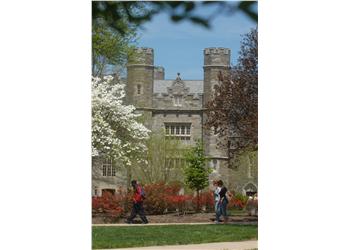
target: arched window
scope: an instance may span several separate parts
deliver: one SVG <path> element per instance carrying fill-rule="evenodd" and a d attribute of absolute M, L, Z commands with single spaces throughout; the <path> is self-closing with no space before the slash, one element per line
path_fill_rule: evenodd
<path fill-rule="evenodd" d="M 252 196 L 257 193 L 257 188 L 253 183 L 249 183 L 245 185 L 243 189 L 244 189 L 244 193 L 248 196 Z"/>

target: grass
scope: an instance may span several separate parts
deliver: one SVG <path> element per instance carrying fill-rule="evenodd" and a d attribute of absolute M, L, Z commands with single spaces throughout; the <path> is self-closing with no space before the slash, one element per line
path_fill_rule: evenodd
<path fill-rule="evenodd" d="M 146 226 L 106 227 L 92 227 L 92 245 L 93 249 L 106 248 L 118 248 L 135 247 L 169 245 L 196 244 L 201 243 L 220 242 L 239 241 L 253 239 L 257 239 L 258 230 L 258 226 L 254 225 L 216 225 L 177 225 L 155 226 Z"/>

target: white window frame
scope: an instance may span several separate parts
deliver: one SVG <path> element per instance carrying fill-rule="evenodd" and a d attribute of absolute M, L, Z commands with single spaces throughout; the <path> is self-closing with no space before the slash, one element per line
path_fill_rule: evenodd
<path fill-rule="evenodd" d="M 116 168 L 117 167 L 113 166 L 113 162 L 112 159 L 106 158 L 108 159 L 104 159 L 102 165 L 102 176 L 105 177 L 115 177 L 116 175 Z"/>
<path fill-rule="evenodd" d="M 191 123 L 166 123 L 164 124 L 165 128 L 165 134 L 166 138 L 175 139 L 177 139 L 183 141 L 190 141 L 191 139 Z"/>

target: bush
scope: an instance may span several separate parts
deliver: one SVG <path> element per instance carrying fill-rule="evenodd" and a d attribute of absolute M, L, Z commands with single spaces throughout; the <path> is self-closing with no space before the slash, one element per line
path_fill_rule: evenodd
<path fill-rule="evenodd" d="M 102 215 L 113 219 L 117 219 L 121 217 L 124 211 L 122 207 L 123 197 L 119 195 L 115 195 L 108 192 L 106 192 L 100 197 L 92 197 L 92 209 L 93 215 Z"/>
<path fill-rule="evenodd" d="M 169 211 L 175 210 L 179 213 L 183 213 L 188 210 L 188 202 L 192 200 L 192 196 L 190 195 L 167 195 L 166 197 L 167 203 L 167 207 Z"/>
<path fill-rule="evenodd" d="M 238 193 L 234 195 L 233 199 L 230 200 L 229 205 L 230 208 L 234 208 L 236 209 L 243 210 L 245 208 L 248 198 L 248 197 L 239 193 Z"/>
<path fill-rule="evenodd" d="M 168 184 L 162 183 L 156 183 L 154 184 L 149 184 L 144 186 L 146 194 L 146 198 L 144 201 L 144 207 L 147 214 L 163 214 L 167 211 L 176 211 L 180 213 L 185 213 L 183 212 L 188 211 L 192 204 L 193 195 L 185 195 L 179 194 L 181 188 L 181 184 L 177 183 L 172 183 Z M 205 204 L 209 203 L 205 199 Z"/>
<path fill-rule="evenodd" d="M 179 192 L 181 188 L 181 186 L 177 184 L 176 184 L 154 183 L 156 184 L 149 184 L 144 186 L 144 189 L 146 193 L 146 198 L 144 201 L 144 207 L 147 213 L 150 214 L 163 214 L 166 210 L 167 209 L 171 209 L 176 207 L 176 204 L 172 204 L 172 200 L 167 197 L 178 195 Z"/>
<path fill-rule="evenodd" d="M 212 191 L 208 191 L 204 192 L 200 192 L 199 197 L 199 207 L 205 209 L 205 211 L 213 211 L 214 209 L 214 196 Z M 197 204 L 197 197 L 195 196 L 193 196 L 192 201 L 192 206 L 195 208 Z"/>
<path fill-rule="evenodd" d="M 186 195 L 178 194 L 182 186 L 178 183 L 172 183 L 168 184 L 162 183 L 156 183 L 154 184 L 149 184 L 144 186 L 146 194 L 146 198 L 144 201 L 144 206 L 146 213 L 152 215 L 159 214 L 163 214 L 167 211 L 176 211 L 182 213 L 195 208 L 197 203 L 197 197 L 193 195 Z M 214 199 L 212 191 L 207 191 L 205 192 L 200 192 L 199 205 L 207 211 L 214 211 Z"/>

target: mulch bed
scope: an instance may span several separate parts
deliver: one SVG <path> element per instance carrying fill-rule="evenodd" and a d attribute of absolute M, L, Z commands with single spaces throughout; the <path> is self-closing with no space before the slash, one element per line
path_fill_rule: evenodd
<path fill-rule="evenodd" d="M 212 222 L 216 219 L 214 213 L 198 213 L 181 215 L 175 214 L 151 215 L 146 215 L 150 223 L 185 223 L 206 222 Z M 229 222 L 235 222 L 238 224 L 257 224 L 258 220 L 258 216 L 247 216 L 249 215 L 241 215 L 229 216 Z M 101 215 L 95 215 L 92 219 L 92 223 L 95 224 L 124 223 L 125 218 L 115 219 L 108 218 Z M 138 216 L 135 220 L 135 224 L 138 223 L 142 223 Z"/>

